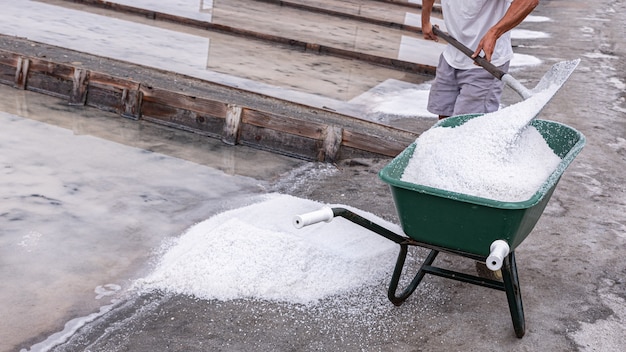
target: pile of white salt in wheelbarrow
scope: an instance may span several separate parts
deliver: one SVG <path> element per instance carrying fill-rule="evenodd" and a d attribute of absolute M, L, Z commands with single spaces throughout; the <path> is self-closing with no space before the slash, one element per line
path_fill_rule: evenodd
<path fill-rule="evenodd" d="M 550 87 L 518 103 L 472 119 L 457 127 L 442 127 L 438 124 L 425 132 L 417 138 L 414 153 L 407 165 L 401 179 L 406 182 L 469 195 L 505 202 L 525 201 L 532 197 L 555 169 L 561 160 L 552 150 L 541 135 L 530 123 L 557 91 L 559 87 Z"/>

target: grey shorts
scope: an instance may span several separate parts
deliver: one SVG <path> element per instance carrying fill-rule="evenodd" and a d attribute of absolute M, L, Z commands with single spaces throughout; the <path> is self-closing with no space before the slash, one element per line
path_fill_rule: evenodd
<path fill-rule="evenodd" d="M 479 67 L 474 69 L 462 70 L 455 69 L 448 64 L 441 55 L 436 73 L 436 77 L 431 87 L 427 108 L 429 112 L 437 115 L 446 116 L 453 116 L 465 114 L 493 112 L 499 110 L 500 100 L 504 83 L 496 78 L 487 71 Z M 509 67 L 509 62 L 499 67 L 506 73 Z"/>

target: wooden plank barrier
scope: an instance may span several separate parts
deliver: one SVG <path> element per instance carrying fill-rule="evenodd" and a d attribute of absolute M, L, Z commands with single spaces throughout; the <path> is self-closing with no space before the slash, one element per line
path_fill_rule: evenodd
<path fill-rule="evenodd" d="M 116 113 L 125 118 L 148 121 L 222 140 L 227 145 L 244 145 L 307 160 L 330 162 L 356 157 L 394 157 L 416 138 L 417 134 L 319 109 L 319 116 L 331 116 L 326 119 L 308 120 L 300 116 L 289 116 L 269 111 L 262 111 L 235 101 L 220 101 L 207 96 L 197 96 L 181 91 L 175 91 L 89 69 L 81 66 L 33 57 L 0 49 L 0 83 L 64 99 L 72 106 L 90 106 L 102 110 Z M 308 110 L 317 109 L 308 106 Z"/>

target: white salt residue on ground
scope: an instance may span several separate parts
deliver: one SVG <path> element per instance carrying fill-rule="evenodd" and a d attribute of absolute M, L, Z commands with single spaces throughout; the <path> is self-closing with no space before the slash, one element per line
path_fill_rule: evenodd
<path fill-rule="evenodd" d="M 147 277 L 137 282 L 139 289 L 159 289 L 171 293 L 191 295 L 203 299 L 231 300 L 245 298 L 252 298 L 306 304 L 360 287 L 379 283 L 391 273 L 397 252 L 396 244 L 342 218 L 297 229 L 292 225 L 292 218 L 296 215 L 317 210 L 325 205 L 316 202 L 284 195 L 272 194 L 265 201 L 219 214 L 192 227 L 177 240 L 166 252 L 152 273 Z M 398 226 L 382 220 L 368 213 L 352 209 L 365 217 L 394 231 L 401 233 Z"/>
<path fill-rule="evenodd" d="M 428 83 L 420 84 L 416 84 L 393 79 L 387 79 L 374 87 L 350 100 L 348 103 L 360 106 L 369 113 L 361 118 L 382 122 L 394 117 L 417 117 L 436 118 L 437 115 L 428 112 L 426 108 L 431 85 Z"/>
<path fill-rule="evenodd" d="M 404 116 L 436 117 L 436 115 L 429 112 L 426 108 L 430 90 L 428 89 L 423 90 L 421 89 L 412 88 L 399 91 L 391 92 L 383 96 L 379 97 L 378 101 L 373 102 L 376 104 L 372 111 L 388 114 Z"/>
<path fill-rule="evenodd" d="M 583 54 L 585 57 L 593 59 L 619 59 L 619 56 L 611 55 L 598 52 L 589 52 L 591 53 L 587 53 Z"/>
<path fill-rule="evenodd" d="M 483 115 L 454 128 L 435 127 L 426 131 L 417 139 L 414 153 L 407 166 L 401 179 L 407 182 L 484 198 L 508 202 L 525 201 L 535 193 L 559 164 L 561 159 L 553 153 L 537 130 L 528 124 L 541 110 L 554 94 L 558 87 L 552 87 L 530 97 L 526 100 L 502 109 L 496 112 Z"/>
<path fill-rule="evenodd" d="M 542 16 L 530 15 L 526 17 L 523 22 L 530 23 L 548 22 L 552 20 L 548 17 Z"/>
<path fill-rule="evenodd" d="M 530 55 L 515 53 L 513 58 L 510 62 L 510 67 L 513 68 L 517 68 L 527 66 L 536 66 L 541 64 L 542 60 L 534 56 Z"/>
<path fill-rule="evenodd" d="M 551 37 L 548 33 L 537 31 L 522 29 L 513 29 L 511 32 L 511 38 L 514 39 L 543 39 Z"/>

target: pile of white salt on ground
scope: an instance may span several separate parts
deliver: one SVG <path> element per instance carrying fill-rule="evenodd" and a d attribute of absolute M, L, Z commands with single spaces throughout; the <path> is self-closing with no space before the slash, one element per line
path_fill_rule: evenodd
<path fill-rule="evenodd" d="M 238 299 L 258 299 L 303 304 L 314 303 L 324 298 L 365 286 L 377 284 L 389 276 L 395 262 L 398 247 L 395 243 L 341 218 L 297 229 L 292 224 L 292 216 L 320 209 L 324 204 L 285 195 L 270 194 L 261 202 L 219 214 L 194 226 L 169 246 L 152 273 L 137 283 L 139 288 L 151 290 L 156 289 L 171 293 L 188 295 L 203 299 L 233 300 Z M 397 226 L 366 212 L 343 206 L 395 232 L 401 231 Z"/>
<path fill-rule="evenodd" d="M 341 218 L 296 229 L 292 222 L 293 216 L 317 210 L 326 205 L 309 200 L 271 193 L 257 203 L 219 214 L 192 227 L 180 237 L 168 245 L 153 271 L 145 278 L 137 281 L 136 288 L 142 290 L 161 290 L 169 293 L 189 295 L 202 299 L 232 300 L 241 299 L 258 299 L 299 304 L 315 304 L 322 300 L 387 282 L 395 264 L 398 248 L 394 242 Z M 554 92 L 538 94 L 525 101 L 495 113 L 481 116 L 455 128 L 434 128 L 426 132 L 416 141 L 417 147 L 404 176 L 407 181 L 494 199 L 509 201 L 529 198 L 560 161 L 534 128 L 526 128 L 520 138 L 515 138 L 517 131 L 539 112 Z M 361 210 L 340 205 L 396 233 L 403 233 L 400 227 Z"/>
<path fill-rule="evenodd" d="M 548 145 L 540 133 L 529 124 L 556 92 L 556 88 L 551 87 L 532 96 L 528 99 L 495 112 L 476 117 L 455 128 L 435 126 L 417 137 L 415 150 L 401 178 L 402 181 L 453 192 L 505 202 L 518 202 L 527 200 L 533 196 L 557 167 L 561 160 Z"/>

